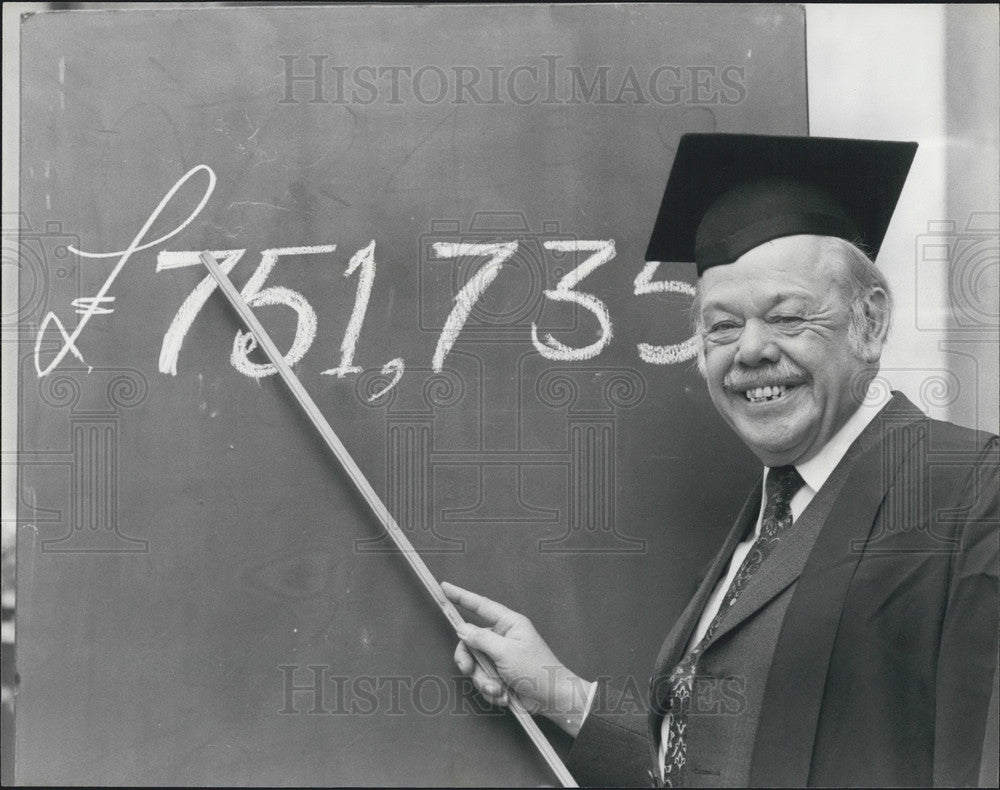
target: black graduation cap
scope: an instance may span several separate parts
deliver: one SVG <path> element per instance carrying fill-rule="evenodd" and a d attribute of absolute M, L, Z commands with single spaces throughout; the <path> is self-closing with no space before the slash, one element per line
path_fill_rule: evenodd
<path fill-rule="evenodd" d="M 833 138 L 732 134 L 686 134 L 681 138 L 646 254 L 646 261 L 696 262 L 699 276 L 709 267 L 731 263 L 753 247 L 775 238 L 800 234 L 836 236 L 858 244 L 875 258 L 882 242 L 916 151 L 917 143 Z"/>

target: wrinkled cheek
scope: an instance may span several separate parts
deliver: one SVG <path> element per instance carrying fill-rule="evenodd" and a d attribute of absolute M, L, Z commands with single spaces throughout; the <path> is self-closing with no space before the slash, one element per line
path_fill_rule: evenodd
<path fill-rule="evenodd" d="M 717 349 L 705 352 L 705 373 L 709 388 L 714 398 L 724 396 L 723 383 L 724 379 L 731 367 L 731 354 L 728 355 Z"/>
<path fill-rule="evenodd" d="M 717 410 L 730 422 L 732 418 L 728 414 L 731 408 L 731 405 L 728 400 L 729 396 L 722 386 L 722 377 L 712 378 L 710 374 L 707 380 L 709 393 L 711 399 Z"/>

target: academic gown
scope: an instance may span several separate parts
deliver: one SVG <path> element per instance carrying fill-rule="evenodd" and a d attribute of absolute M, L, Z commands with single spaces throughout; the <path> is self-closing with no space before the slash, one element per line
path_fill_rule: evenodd
<path fill-rule="evenodd" d="M 700 701 L 701 715 L 688 716 L 687 785 L 748 784 L 752 786 L 975 786 L 983 762 L 996 765 L 996 722 L 988 723 L 997 665 L 998 489 L 1000 485 L 1000 437 L 929 419 L 898 392 L 859 436 L 819 492 L 749 583 L 698 662 L 698 683 L 711 694 Z M 710 594 L 725 571 L 733 551 L 757 519 L 762 495 L 759 482 L 691 601 L 667 637 L 657 659 L 645 711 L 622 699 L 618 690 L 602 686 L 569 755 L 567 766 L 583 786 L 633 786 L 657 783 L 656 754 L 670 671 L 680 660 Z"/>

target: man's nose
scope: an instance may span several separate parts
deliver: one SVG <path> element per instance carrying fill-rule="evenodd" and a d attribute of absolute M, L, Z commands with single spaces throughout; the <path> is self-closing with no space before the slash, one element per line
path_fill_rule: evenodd
<path fill-rule="evenodd" d="M 768 327 L 764 322 L 756 319 L 751 319 L 746 322 L 740 336 L 738 348 L 734 361 L 747 366 L 754 366 L 764 363 L 775 363 L 779 361 L 781 352 L 774 342 Z"/>

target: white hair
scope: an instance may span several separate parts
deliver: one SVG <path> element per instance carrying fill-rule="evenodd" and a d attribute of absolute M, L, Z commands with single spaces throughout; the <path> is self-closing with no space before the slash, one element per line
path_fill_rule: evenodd
<path fill-rule="evenodd" d="M 849 310 L 848 338 L 853 351 L 859 356 L 870 342 L 875 339 L 875 333 L 883 331 L 887 333 L 891 324 L 893 305 L 889 285 L 885 277 L 872 260 L 859 246 L 843 239 L 825 236 L 822 240 L 821 255 L 828 261 L 837 261 L 841 264 L 840 273 L 836 278 L 841 285 Z M 885 295 L 884 304 L 874 303 L 870 296 L 874 290 L 881 290 Z"/>

